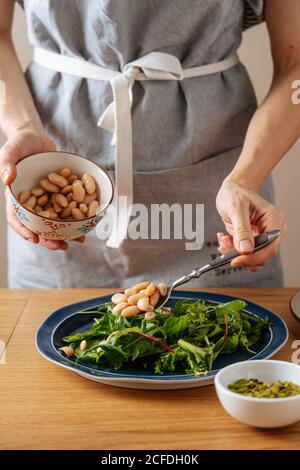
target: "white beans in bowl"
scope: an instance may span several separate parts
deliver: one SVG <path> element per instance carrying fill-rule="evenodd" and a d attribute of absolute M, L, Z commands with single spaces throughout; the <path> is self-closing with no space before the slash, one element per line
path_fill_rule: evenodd
<path fill-rule="evenodd" d="M 44 152 L 30 155 L 17 163 L 17 176 L 13 183 L 8 187 L 9 201 L 14 209 L 18 220 L 31 231 L 44 238 L 58 240 L 72 240 L 92 232 L 107 212 L 114 196 L 114 190 L 112 182 L 107 172 L 92 161 L 74 153 L 54 151 L 55 152 Z M 73 199 L 73 184 L 76 180 L 80 182 L 85 191 L 85 198 L 83 202 L 79 203 Z M 81 179 L 86 172 L 94 178 L 96 185 L 96 191 L 92 194 L 88 194 Z M 90 217 L 88 215 L 90 201 L 96 201 L 97 207 L 96 214 Z M 84 218 L 74 219 L 72 209 L 79 209 L 80 213 L 75 210 L 75 216 Z M 53 184 L 47 177 L 51 174 L 50 178 L 58 184 Z M 95 205 L 93 204 L 91 213 L 95 213 Z M 64 178 L 56 179 L 54 174 Z M 67 185 L 62 188 L 58 185 L 66 184 L 67 180 Z M 52 192 L 47 190 L 52 188 Z M 66 199 L 68 204 L 66 207 Z"/>
<path fill-rule="evenodd" d="M 46 218 L 62 220 L 80 220 L 86 217 L 92 217 L 96 215 L 99 205 L 99 196 L 97 192 L 97 187 L 95 179 L 88 173 L 84 173 L 81 178 L 71 172 L 71 168 L 63 168 L 56 173 L 54 172 L 49 173 L 47 178 L 40 179 L 40 185 L 30 190 L 26 190 L 21 192 L 18 197 L 19 203 L 32 212 Z"/>

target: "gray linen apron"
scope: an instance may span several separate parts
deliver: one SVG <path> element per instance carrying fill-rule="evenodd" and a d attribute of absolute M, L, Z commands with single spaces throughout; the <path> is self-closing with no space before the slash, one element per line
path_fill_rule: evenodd
<path fill-rule="evenodd" d="M 231 170 L 239 156 L 249 121 L 256 107 L 256 100 L 246 69 L 240 64 L 224 72 L 182 81 L 136 82 L 133 93 L 134 202 L 148 205 L 155 203 L 205 204 L 205 245 L 200 251 L 185 251 L 185 240 L 126 240 L 119 249 L 107 248 L 104 241 L 98 240 L 94 232 L 83 246 L 71 243 L 68 252 L 51 252 L 24 241 L 10 230 L 9 243 L 9 287 L 67 288 L 72 287 L 128 286 L 142 279 L 167 282 L 205 263 L 216 255 L 217 249 L 216 233 L 224 228 L 215 208 L 215 198 L 222 181 Z M 184 69 L 220 61 L 235 52 L 241 41 L 246 5 L 258 18 L 263 12 L 263 0 L 110 0 L 24 0 L 30 41 L 33 45 L 66 55 L 85 59 L 104 67 L 120 70 L 128 63 L 152 51 L 158 51 L 176 55 Z M 114 149 L 110 146 L 111 134 L 96 126 L 99 116 L 112 100 L 110 84 L 55 72 L 32 62 L 27 72 L 27 79 L 46 130 L 55 141 L 58 149 L 82 154 L 109 170 L 114 170 Z M 242 269 L 223 268 L 190 283 L 189 286 L 280 286 L 282 281 L 280 262 L 276 258 L 258 273 L 250 273 Z M 262 191 L 262 196 L 273 201 L 272 183 L 269 179 Z"/>

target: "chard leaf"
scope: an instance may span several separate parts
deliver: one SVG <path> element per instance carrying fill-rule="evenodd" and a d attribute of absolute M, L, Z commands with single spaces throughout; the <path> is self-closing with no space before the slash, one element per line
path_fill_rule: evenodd
<path fill-rule="evenodd" d="M 234 351 L 238 348 L 239 342 L 239 336 L 236 334 L 233 335 L 228 337 L 225 341 L 225 343 L 223 351 L 226 352 L 230 352 Z"/>
<path fill-rule="evenodd" d="M 179 334 L 186 330 L 188 326 L 189 319 L 189 315 L 183 315 L 178 317 L 174 316 L 169 317 L 165 322 L 162 328 L 166 334 L 167 335 L 174 335 Z"/>
<path fill-rule="evenodd" d="M 195 356 L 196 360 L 200 362 L 206 355 L 207 354 L 204 348 L 201 348 L 182 339 L 181 338 L 178 342 L 178 345 L 183 349 L 188 352 L 190 352 Z"/>

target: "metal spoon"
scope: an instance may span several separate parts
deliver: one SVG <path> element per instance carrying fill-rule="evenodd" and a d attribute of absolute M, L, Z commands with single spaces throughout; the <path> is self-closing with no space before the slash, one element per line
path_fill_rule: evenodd
<path fill-rule="evenodd" d="M 199 278 L 203 274 L 227 264 L 232 260 L 241 254 L 235 249 L 219 256 L 215 259 L 209 263 L 198 269 L 193 270 L 191 273 L 185 275 L 173 282 L 173 283 L 168 289 L 166 295 L 161 297 L 158 303 L 155 307 L 156 309 L 163 306 L 169 299 L 172 292 L 175 288 L 188 282 L 194 278 Z M 254 239 L 255 247 L 253 251 L 256 251 L 264 247 L 280 236 L 280 230 L 275 230 L 256 236 Z"/>

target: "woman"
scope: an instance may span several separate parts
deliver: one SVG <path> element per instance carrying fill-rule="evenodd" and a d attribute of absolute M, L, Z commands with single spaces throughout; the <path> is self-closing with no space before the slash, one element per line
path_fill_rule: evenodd
<path fill-rule="evenodd" d="M 231 60 L 240 44 L 243 27 L 262 21 L 264 12 L 271 40 L 274 65 L 274 79 L 268 96 L 257 110 L 254 93 L 245 68 L 240 62 L 211 74 L 182 80 L 138 81 L 133 88 L 132 126 L 133 134 L 134 202 L 146 204 L 156 203 L 205 204 L 205 243 L 202 251 L 185 251 L 183 242 L 176 240 L 125 240 L 119 248 L 109 248 L 93 234 L 82 244 L 43 240 L 20 224 L 7 201 L 8 221 L 12 229 L 9 235 L 9 282 L 11 287 L 76 287 L 127 286 L 145 278 L 168 281 L 205 263 L 214 255 L 217 247 L 216 234 L 223 227 L 215 206 L 217 193 L 217 207 L 229 234 L 219 233 L 220 251 L 225 251 L 234 245 L 242 255 L 234 261 L 234 267 L 208 274 L 193 284 L 199 286 L 277 286 L 281 284 L 281 271 L 277 253 L 280 241 L 276 241 L 259 252 L 252 254 L 254 233 L 280 228 L 284 234 L 286 229 L 282 212 L 272 204 L 273 196 L 269 173 L 298 137 L 300 110 L 290 102 L 290 85 L 299 70 L 299 20 L 297 0 L 290 0 L 288 10 L 281 0 L 141 0 L 67 0 L 26 0 L 22 3 L 26 14 L 30 41 L 34 47 L 55 53 L 57 57 L 81 59 L 111 70 L 124 71 L 128 63 L 147 56 L 152 52 L 168 54 L 186 69 Z M 114 169 L 114 150 L 111 145 L 111 134 L 97 125 L 98 119 L 113 99 L 109 82 L 84 78 L 80 72 L 66 73 L 50 67 L 44 54 L 44 64 L 33 62 L 27 72 L 27 81 L 23 78 L 10 38 L 13 9 L 13 0 L 2 0 L 0 8 L 0 68 L 7 87 L 7 103 L 2 107 L 0 117 L 1 127 L 8 139 L 0 153 L 3 182 L 8 186 L 15 178 L 17 161 L 29 154 L 57 149 L 85 155 L 109 171 Z M 268 265 L 254 274 L 260 266 Z"/>

